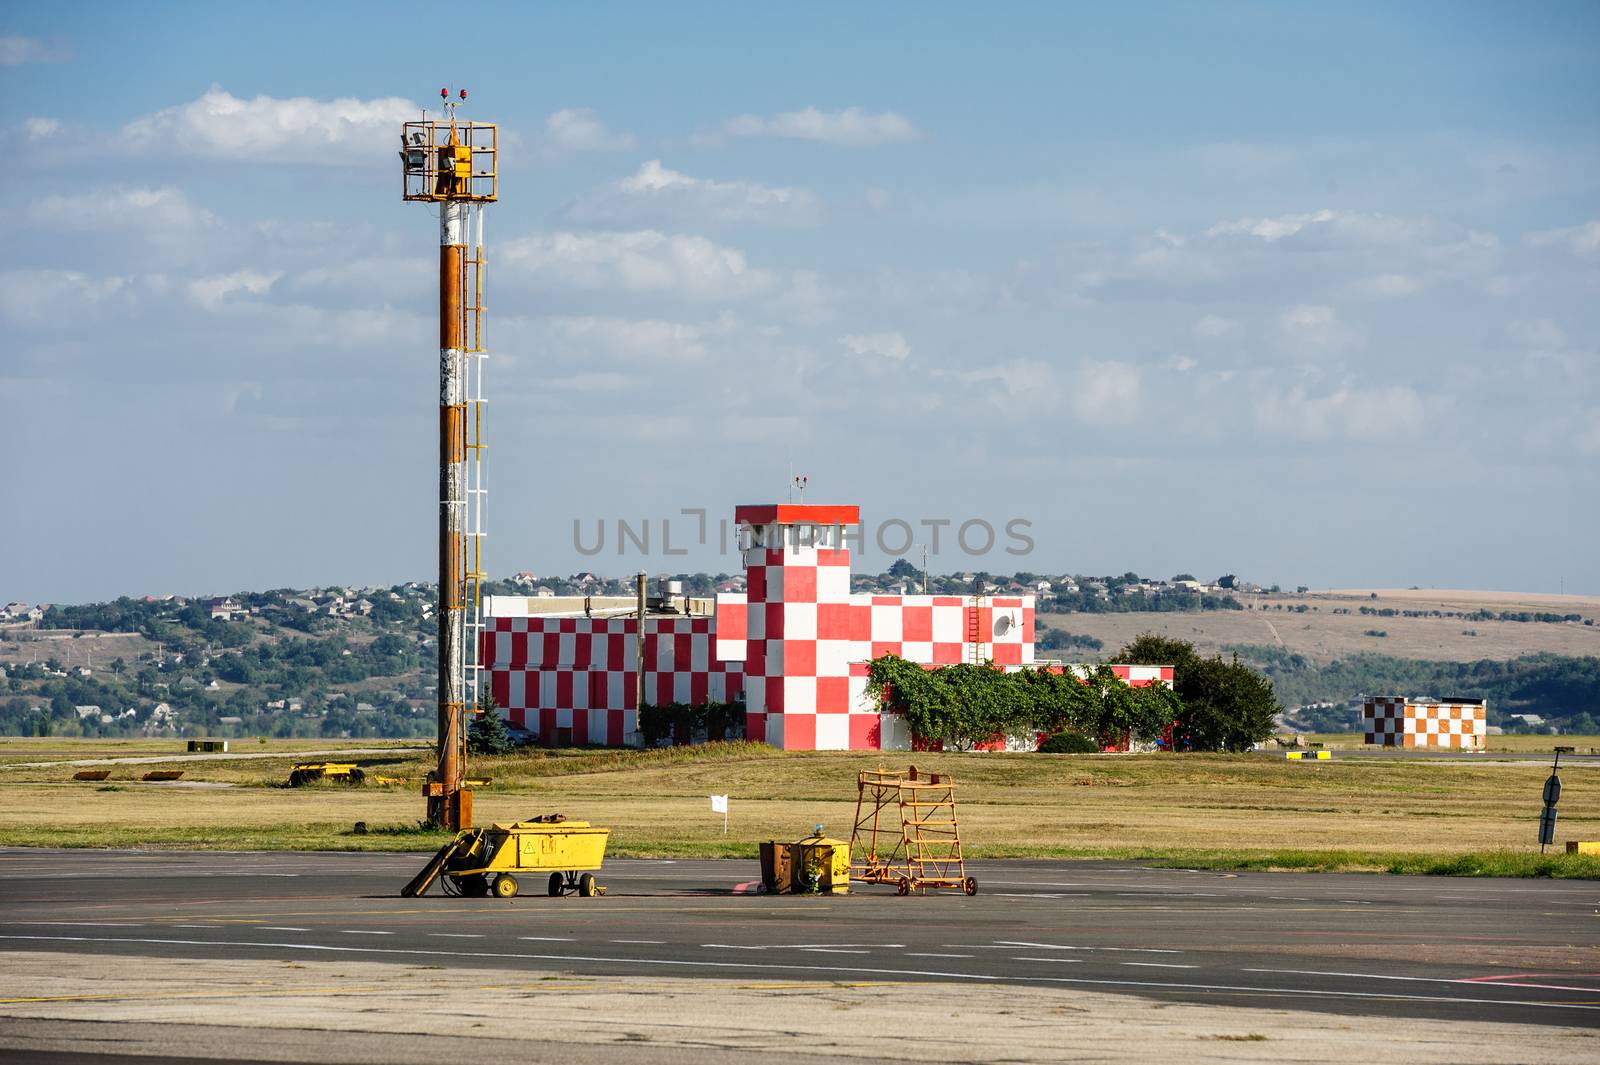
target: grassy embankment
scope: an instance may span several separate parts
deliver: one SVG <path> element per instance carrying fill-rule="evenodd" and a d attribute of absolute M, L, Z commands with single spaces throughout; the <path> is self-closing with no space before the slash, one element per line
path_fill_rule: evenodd
<path fill-rule="evenodd" d="M 1535 820 L 1547 766 L 1536 763 L 1335 759 L 1324 763 L 1295 763 L 1260 755 L 1069 756 L 779 752 L 763 745 L 735 744 L 641 752 L 535 752 L 472 762 L 471 772 L 494 780 L 476 793 L 479 823 L 557 811 L 613 827 L 612 856 L 751 857 L 760 838 L 797 838 L 818 822 L 845 836 L 853 822 L 856 770 L 915 762 L 923 770 L 956 774 L 963 834 L 973 857 L 1107 858 L 1207 868 L 1338 870 L 1600 878 L 1600 858 L 1537 853 Z M 268 746 L 280 759 L 167 762 L 204 787 L 157 786 L 136 781 L 151 765 L 118 766 L 106 783 L 71 782 L 72 767 L 17 768 L 18 762 L 93 756 L 85 743 L 54 746 L 38 740 L 0 744 L 0 844 L 34 846 L 427 850 L 443 837 L 417 828 L 427 756 L 403 751 L 354 757 L 370 772 L 407 777 L 407 785 L 394 786 L 282 788 L 293 756 L 285 747 Z M 1600 766 L 1574 764 L 1565 779 L 1559 838 L 1600 838 Z M 732 795 L 731 831 L 707 807 L 712 792 Z M 353 835 L 358 819 L 373 831 Z"/>

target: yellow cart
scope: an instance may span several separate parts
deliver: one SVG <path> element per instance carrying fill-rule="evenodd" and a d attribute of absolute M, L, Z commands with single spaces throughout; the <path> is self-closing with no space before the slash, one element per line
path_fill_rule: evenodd
<path fill-rule="evenodd" d="M 549 815 L 531 820 L 464 830 L 443 847 L 401 892 L 403 897 L 419 897 L 438 879 L 446 894 L 480 898 L 492 893 L 499 898 L 512 898 L 520 893 L 523 877 L 547 873 L 546 890 L 552 897 L 574 892 L 585 898 L 603 893 L 591 871 L 600 870 L 610 830 L 560 816 Z"/>

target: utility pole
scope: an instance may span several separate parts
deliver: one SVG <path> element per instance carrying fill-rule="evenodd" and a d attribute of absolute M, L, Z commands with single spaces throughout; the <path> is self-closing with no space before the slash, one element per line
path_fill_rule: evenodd
<path fill-rule="evenodd" d="M 925 596 L 930 594 L 928 568 L 928 545 L 924 544 L 922 547 L 922 563 L 923 577 L 922 592 Z"/>

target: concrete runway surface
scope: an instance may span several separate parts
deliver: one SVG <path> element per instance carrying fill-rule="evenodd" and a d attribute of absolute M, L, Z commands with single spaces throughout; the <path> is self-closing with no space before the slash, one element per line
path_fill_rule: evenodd
<path fill-rule="evenodd" d="M 1126 1020 L 1088 1060 L 1116 1060 L 1131 1028 L 1155 1032 L 1157 1012 L 1176 1038 L 1217 1024 L 1251 1031 L 1217 1035 L 1193 1060 L 1290 1060 L 1294 1034 L 1318 1029 L 1305 1060 L 1346 1060 L 1329 1044 L 1339 1032 L 1353 1052 L 1382 1041 L 1396 1060 L 1600 1060 L 1600 883 L 1156 870 L 1118 862 L 969 862 L 981 893 L 900 897 L 878 886 L 831 898 L 753 895 L 754 861 L 607 861 L 605 898 L 522 896 L 512 900 L 396 897 L 425 855 L 0 850 L 0 858 L 0 1060 L 72 1063 L 134 1053 L 155 1060 L 315 1060 L 331 1039 L 381 1038 L 330 1018 L 306 1028 L 331 1034 L 296 1044 L 297 1019 L 330 1008 L 356 980 L 371 999 L 348 1010 L 390 1009 L 384 1030 L 400 1031 L 429 1009 L 416 1000 L 419 976 L 491 997 L 512 982 L 585 996 L 622 996 L 651 1038 L 618 1046 L 564 1029 L 560 1060 L 649 1062 L 739 1060 L 759 1032 L 797 1023 L 770 996 L 795 1004 L 822 995 L 821 1016 L 842 1009 L 847 1028 L 904 998 L 873 1030 L 921 1015 L 897 1047 L 925 1038 L 965 1005 L 974 1018 L 1007 1014 L 1030 1002 L 1029 1017 L 1074 1011 Z M 678 1043 L 648 1026 L 640 1000 L 674 1005 L 665 1019 L 725 1033 L 721 1041 Z M 274 1039 L 215 1054 L 203 1033 L 269 1017 Z M 408 1061 L 400 1046 L 361 1045 L 340 1054 Z M 800 1042 L 785 1054 L 849 1057 L 842 1045 Z M 1000 1046 L 992 1024 L 977 1024 L 960 1047 Z M 1394 1056 L 1399 1033 L 1430 1033 L 1433 1041 Z M 436 1025 L 416 1030 L 442 1038 L 489 1038 Z M 1007 1048 L 1006 1060 L 1063 1060 L 1035 1055 L 1026 1045 Z M 572 1016 L 600 1017 L 598 1000 Z M 493 1037 L 534 1038 L 527 1028 Z"/>

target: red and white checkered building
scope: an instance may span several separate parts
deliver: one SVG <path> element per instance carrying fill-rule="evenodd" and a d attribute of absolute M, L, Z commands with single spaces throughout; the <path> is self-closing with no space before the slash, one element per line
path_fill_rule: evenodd
<path fill-rule="evenodd" d="M 1434 700 L 1399 697 L 1373 697 L 1365 700 L 1362 713 L 1367 744 L 1416 748 L 1483 750 L 1486 745 L 1486 702 L 1482 700 Z"/>
<path fill-rule="evenodd" d="M 1020 668 L 1034 663 L 1034 596 L 900 596 L 850 593 L 850 555 L 844 531 L 859 524 L 858 507 L 776 503 L 735 508 L 748 591 L 717 596 L 714 617 L 648 615 L 645 621 L 645 699 L 649 704 L 735 700 L 742 694 L 746 707 L 746 738 L 793 750 L 910 749 L 912 739 L 899 715 L 884 712 L 866 693 L 868 661 L 888 653 L 929 667 L 986 659 L 1001 668 Z M 496 596 L 486 599 L 481 659 L 494 697 L 512 725 L 536 734 L 543 743 L 637 745 L 635 686 L 636 617 L 597 618 L 530 613 L 525 598 Z M 1171 683 L 1171 667 L 1113 666 L 1130 684 Z"/>

